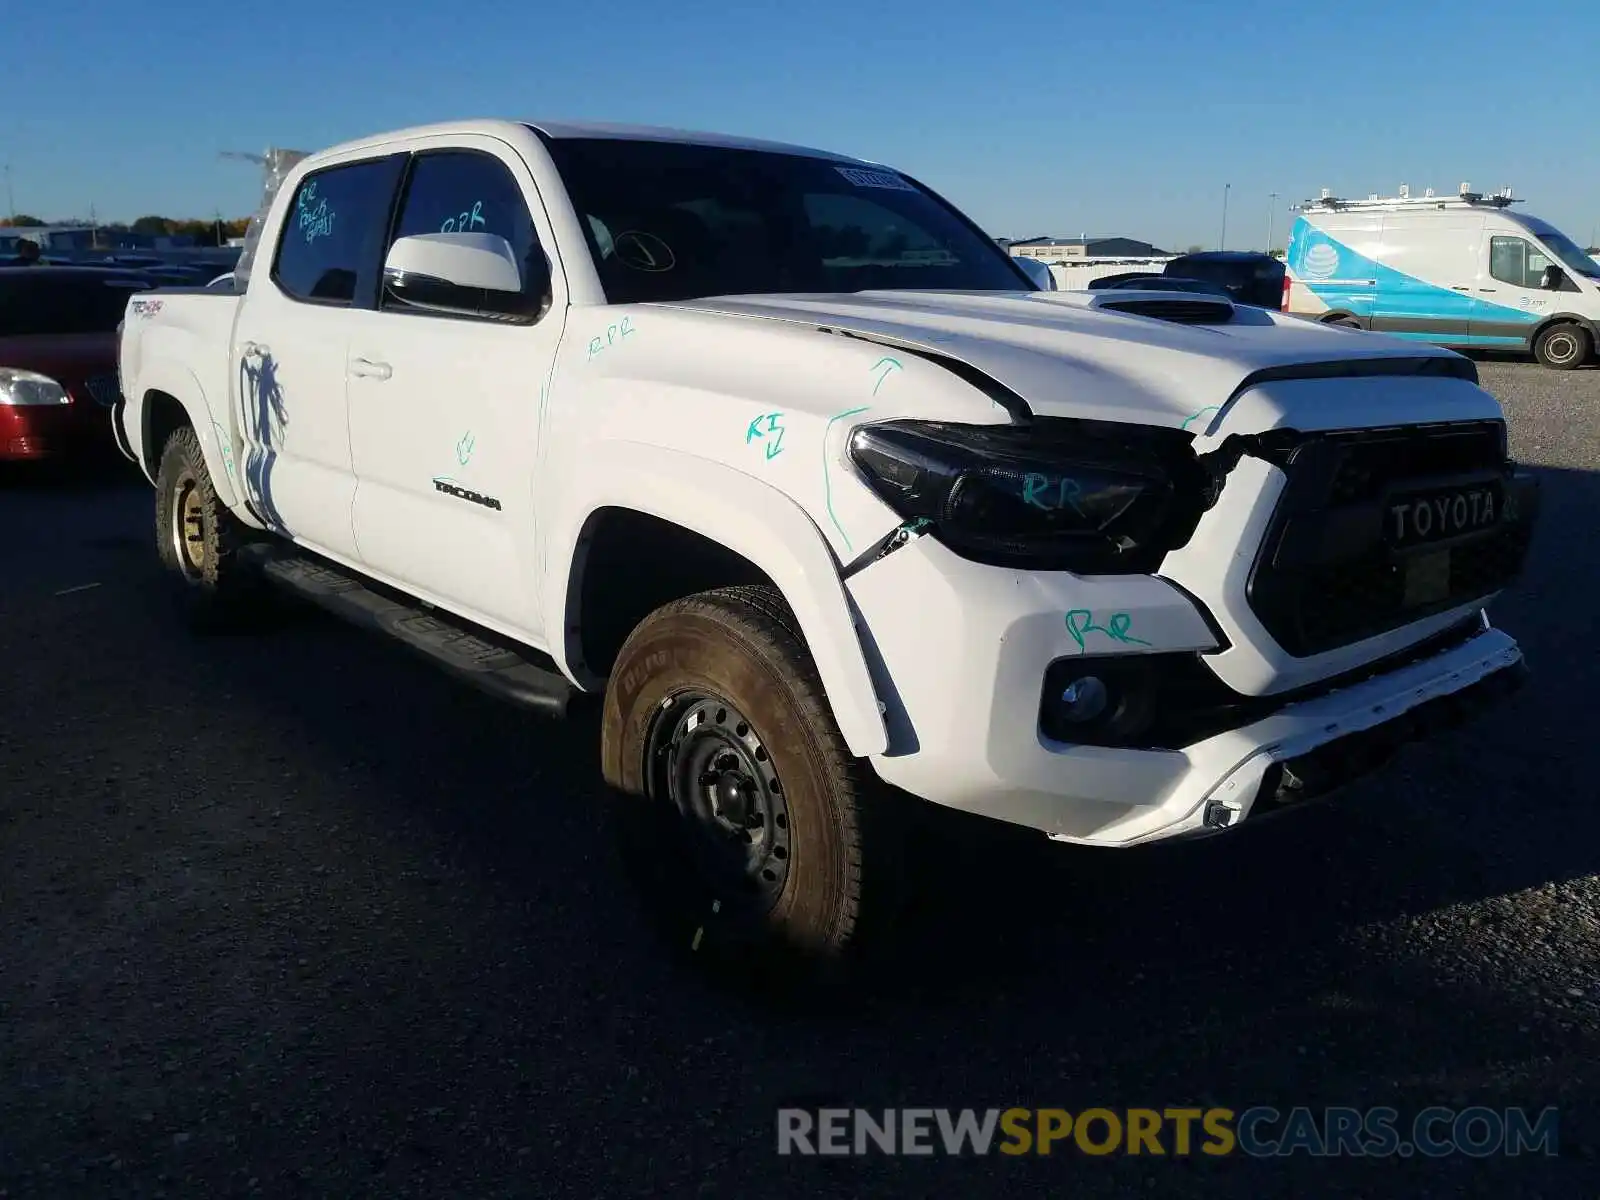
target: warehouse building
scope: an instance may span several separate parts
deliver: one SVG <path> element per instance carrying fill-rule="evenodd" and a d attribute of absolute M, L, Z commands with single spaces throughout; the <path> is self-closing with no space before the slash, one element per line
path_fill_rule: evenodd
<path fill-rule="evenodd" d="M 1089 237 L 1065 238 L 1036 237 L 1009 242 L 1009 251 L 1014 256 L 1029 257 L 1051 262 L 1065 262 L 1089 258 L 1161 257 L 1169 254 L 1147 242 L 1123 237 Z"/>

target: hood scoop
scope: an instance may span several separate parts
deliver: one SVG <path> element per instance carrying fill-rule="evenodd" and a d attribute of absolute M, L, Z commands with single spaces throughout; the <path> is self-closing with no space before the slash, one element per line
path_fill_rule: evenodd
<path fill-rule="evenodd" d="M 1158 319 L 1185 325 L 1221 325 L 1231 323 L 1235 314 L 1234 305 L 1228 299 L 1185 292 L 1119 291 L 1108 289 L 1097 294 L 1087 307 Z"/>

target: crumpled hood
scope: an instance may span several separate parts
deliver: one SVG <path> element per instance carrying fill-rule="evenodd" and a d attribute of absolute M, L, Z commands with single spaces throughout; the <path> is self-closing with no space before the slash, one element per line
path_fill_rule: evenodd
<path fill-rule="evenodd" d="M 1194 325 L 1088 307 L 1108 293 L 1068 292 L 887 292 L 736 296 L 674 302 L 663 305 L 677 310 L 809 325 L 960 360 L 1014 391 L 1038 415 L 1068 415 L 1182 427 L 1202 410 L 1225 404 L 1251 376 L 1261 371 L 1363 359 L 1457 358 L 1450 350 L 1320 325 L 1267 310 L 1239 307 L 1228 324 Z M 1127 293 L 1117 297 L 1133 302 L 1157 299 L 1156 293 Z"/>

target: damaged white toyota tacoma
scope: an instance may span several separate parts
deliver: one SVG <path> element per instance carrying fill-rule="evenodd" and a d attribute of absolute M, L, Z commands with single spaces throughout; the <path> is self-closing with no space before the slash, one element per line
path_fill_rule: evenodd
<path fill-rule="evenodd" d="M 553 715 L 584 695 L 601 705 L 600 765 L 684 945 L 749 961 L 842 962 L 898 889 L 896 798 L 904 793 L 1078 843 L 1118 847 L 1227 830 L 1325 793 L 1515 687 L 1526 670 L 1516 641 L 1490 625 L 1484 606 L 1522 570 L 1537 506 L 1536 482 L 1509 459 L 1502 409 L 1458 354 L 1185 293 L 1041 291 L 989 236 L 925 185 L 885 166 L 800 147 L 648 128 L 474 121 L 390 133 L 304 157 L 268 202 L 231 286 L 149 292 L 130 300 L 121 347 L 117 437 L 154 484 L 158 551 L 196 618 L 236 625 L 283 587 L 392 636 L 481 688 Z"/>

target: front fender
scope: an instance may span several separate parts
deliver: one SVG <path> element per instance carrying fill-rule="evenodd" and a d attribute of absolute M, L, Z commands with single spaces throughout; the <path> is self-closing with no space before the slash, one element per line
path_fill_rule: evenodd
<path fill-rule="evenodd" d="M 791 607 L 814 661 L 835 719 L 852 753 L 861 757 L 882 754 L 888 747 L 886 728 L 835 559 L 817 527 L 801 507 L 773 487 L 719 462 L 654 445 L 608 440 L 584 447 L 582 475 L 572 475 L 557 512 L 541 537 L 551 568 L 543 573 L 544 612 L 561 615 L 562 636 L 550 638 L 550 651 L 562 669 L 582 686 L 598 686 L 600 680 L 580 678 L 572 666 L 581 661 L 576 627 L 567 616 L 590 515 L 605 507 L 628 508 L 668 521 L 711 539 L 746 558 L 771 578 Z"/>
<path fill-rule="evenodd" d="M 217 497 L 236 513 L 244 506 L 239 489 L 232 434 L 212 409 L 196 376 L 184 366 L 169 360 L 152 365 L 140 373 L 137 383 L 137 400 L 130 399 L 123 429 L 134 445 L 140 447 L 142 464 L 146 475 L 153 482 L 159 466 L 160 446 L 151 446 L 151 393 L 160 392 L 172 397 L 181 405 L 199 440 Z"/>

